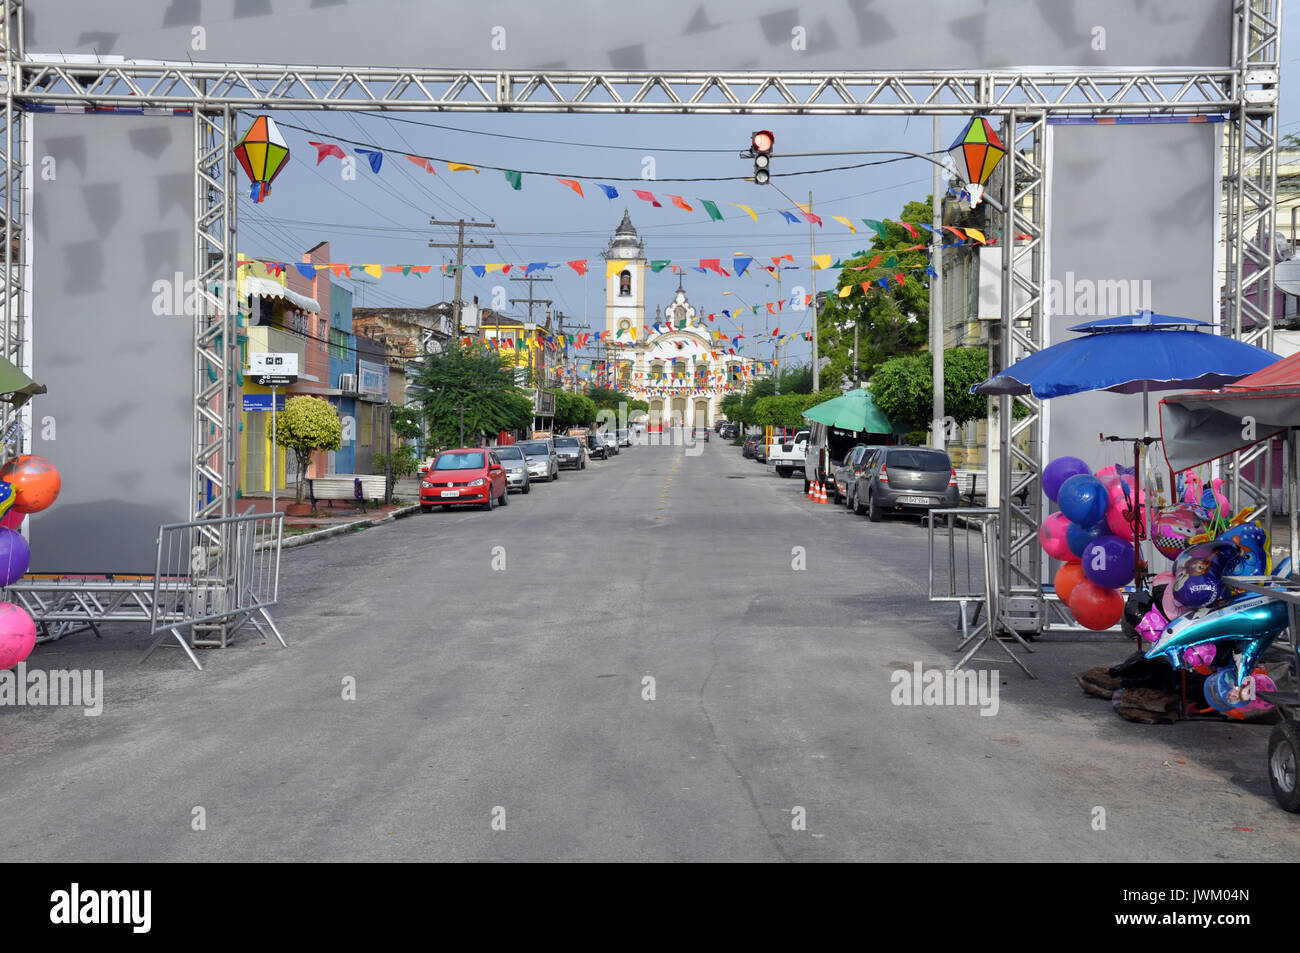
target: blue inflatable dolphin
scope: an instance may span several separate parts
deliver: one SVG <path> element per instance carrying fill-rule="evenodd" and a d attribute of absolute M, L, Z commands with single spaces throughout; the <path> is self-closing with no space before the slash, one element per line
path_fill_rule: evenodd
<path fill-rule="evenodd" d="M 1238 641 L 1244 644 L 1237 658 L 1237 684 L 1253 672 L 1258 659 L 1279 634 L 1286 630 L 1289 623 L 1288 604 L 1266 595 L 1248 594 L 1218 609 L 1193 611 L 1170 622 L 1155 645 L 1145 654 L 1149 660 L 1164 655 L 1175 670 L 1183 666 L 1183 651 L 1194 646 L 1211 642 Z"/>

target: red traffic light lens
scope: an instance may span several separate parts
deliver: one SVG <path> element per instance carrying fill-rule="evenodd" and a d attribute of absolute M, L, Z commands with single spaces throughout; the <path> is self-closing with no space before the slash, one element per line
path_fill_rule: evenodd
<path fill-rule="evenodd" d="M 764 130 L 753 133 L 752 138 L 752 148 L 757 153 L 763 154 L 771 152 L 774 145 L 774 136 L 772 132 Z"/>

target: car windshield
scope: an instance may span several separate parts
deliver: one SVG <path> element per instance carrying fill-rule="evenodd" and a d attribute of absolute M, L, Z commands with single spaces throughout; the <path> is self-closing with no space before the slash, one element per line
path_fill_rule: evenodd
<path fill-rule="evenodd" d="M 520 444 L 519 446 L 522 452 L 528 457 L 544 457 L 549 455 L 549 447 L 545 444 Z"/>
<path fill-rule="evenodd" d="M 941 450 L 892 450 L 888 452 L 886 466 L 892 468 L 930 472 L 940 472 L 950 470 L 951 464 L 946 453 Z"/>
<path fill-rule="evenodd" d="M 555 445 L 557 449 L 576 449 L 580 447 L 577 438 L 565 437 L 555 439 Z"/>
<path fill-rule="evenodd" d="M 523 459 L 523 454 L 517 447 L 511 446 L 497 447 L 495 452 L 503 462 L 509 460 L 517 461 Z"/>
<path fill-rule="evenodd" d="M 435 461 L 434 470 L 458 470 L 479 469 L 484 467 L 484 454 L 480 452 L 469 452 L 467 453 L 445 453 L 438 456 Z"/>

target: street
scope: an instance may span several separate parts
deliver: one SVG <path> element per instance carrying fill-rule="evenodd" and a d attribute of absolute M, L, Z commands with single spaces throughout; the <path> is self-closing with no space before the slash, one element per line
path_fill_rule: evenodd
<path fill-rule="evenodd" d="M 1028 660 L 1040 678 L 1031 682 L 1008 661 L 972 663 L 1000 673 L 998 709 L 987 717 L 975 706 L 907 707 L 891 702 L 891 672 L 953 665 L 955 611 L 926 602 L 926 533 L 919 520 L 895 516 L 877 524 L 803 498 L 800 479 L 781 480 L 717 437 L 705 447 L 634 447 L 490 511 L 432 512 L 284 552 L 277 621 L 290 648 L 246 636 L 232 649 L 203 653 L 201 674 L 174 648 L 135 664 L 148 633 L 118 625 L 39 647 L 30 662 L 48 668 L 103 668 L 106 700 L 98 718 L 70 708 L 7 708 L 1 713 L 0 858 L 7 861 L 560 861 L 1281 861 L 1296 855 L 1300 831 L 1271 798 L 1264 760 L 1268 726 L 1193 722 L 1148 727 L 1119 720 L 1106 702 L 1082 696 L 1069 673 L 1124 658 L 1129 649 L 1118 641 L 1040 642 Z"/>

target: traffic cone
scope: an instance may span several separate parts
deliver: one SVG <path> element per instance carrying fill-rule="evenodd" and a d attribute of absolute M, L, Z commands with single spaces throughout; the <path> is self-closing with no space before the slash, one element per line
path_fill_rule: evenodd
<path fill-rule="evenodd" d="M 827 504 L 829 502 L 824 482 L 818 484 L 818 493 L 817 502 L 820 504 Z"/>
<path fill-rule="evenodd" d="M 815 482 L 810 481 L 807 496 L 809 500 L 816 502 L 817 499 L 816 486 Z"/>

